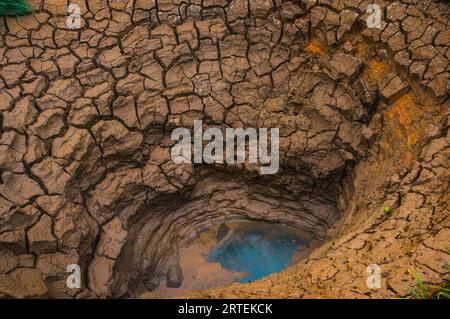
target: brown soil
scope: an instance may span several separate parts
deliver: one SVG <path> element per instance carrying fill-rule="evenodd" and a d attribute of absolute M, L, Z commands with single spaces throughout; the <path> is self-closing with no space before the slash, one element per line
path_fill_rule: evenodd
<path fill-rule="evenodd" d="M 414 267 L 426 283 L 439 284 L 449 281 L 449 255 L 444 252 L 444 245 L 450 246 L 449 181 L 449 59 L 448 4 L 432 0 L 378 2 L 384 11 L 385 29 L 367 28 L 366 2 L 347 0 L 330 2 L 269 0 L 161 1 L 86 1 L 81 7 L 81 29 L 73 30 L 66 28 L 66 1 L 33 1 L 33 16 L 0 18 L 0 298 L 56 297 L 78 298 L 153 297 L 162 277 L 176 277 L 181 262 L 188 277 L 199 275 L 192 271 L 208 244 L 200 241 L 191 248 L 185 246 L 224 221 L 247 219 L 285 224 L 314 236 L 321 244 L 305 258 L 288 269 L 255 282 L 195 291 L 212 285 L 209 273 L 222 270 L 211 264 L 200 276 L 205 285 L 185 285 L 179 291 L 190 297 L 270 298 L 386 298 L 411 295 L 408 286 L 414 283 L 407 269 Z M 175 164 L 170 156 L 172 130 L 181 126 L 193 131 L 193 120 L 202 120 L 205 128 L 253 127 L 280 128 L 280 170 L 275 175 L 261 175 L 259 164 Z M 366 285 L 368 264 L 381 265 L 382 288 L 373 290 Z M 75 264 L 81 267 L 82 287 L 71 290 L 66 284 L 68 265 Z M 192 260 L 180 258 L 187 251 Z"/>

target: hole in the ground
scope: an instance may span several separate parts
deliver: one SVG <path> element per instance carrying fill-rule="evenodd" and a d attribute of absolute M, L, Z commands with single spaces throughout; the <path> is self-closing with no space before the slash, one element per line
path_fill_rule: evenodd
<path fill-rule="evenodd" d="M 134 296 L 150 290 L 160 295 L 178 295 L 189 291 L 210 288 L 238 282 L 252 281 L 274 272 L 279 272 L 308 254 L 312 243 L 318 243 L 324 239 L 327 231 L 340 216 L 332 196 L 331 187 L 327 196 L 312 195 L 306 196 L 299 192 L 297 188 L 306 187 L 300 182 L 287 186 L 285 191 L 273 184 L 277 180 L 255 178 L 249 182 L 215 171 L 215 178 L 209 177 L 197 182 L 191 189 L 182 194 L 154 198 L 151 205 L 146 205 L 137 213 L 128 219 L 127 237 L 114 269 L 115 281 L 112 294 L 116 296 Z M 255 263 L 255 256 L 259 256 L 259 262 Z"/>

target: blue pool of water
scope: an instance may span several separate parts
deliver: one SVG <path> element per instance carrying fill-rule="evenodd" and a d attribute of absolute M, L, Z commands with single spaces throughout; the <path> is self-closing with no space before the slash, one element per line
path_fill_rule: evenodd
<path fill-rule="evenodd" d="M 238 227 L 232 230 L 230 234 L 221 242 L 208 254 L 207 259 L 210 262 L 216 262 L 220 263 L 222 267 L 230 271 L 245 273 L 244 277 L 237 280 L 240 282 L 247 282 L 259 279 L 269 274 L 280 271 L 289 266 L 294 253 L 298 250 L 305 244 L 303 240 L 287 227 L 264 223 L 257 226 L 253 225 L 248 227 Z"/>

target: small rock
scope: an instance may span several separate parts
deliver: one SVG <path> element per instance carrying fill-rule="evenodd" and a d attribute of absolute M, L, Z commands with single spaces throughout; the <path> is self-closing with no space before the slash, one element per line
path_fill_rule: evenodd
<path fill-rule="evenodd" d="M 160 283 L 160 279 L 156 277 L 150 276 L 148 278 L 144 278 L 142 283 L 147 289 L 151 291 L 154 290 L 159 287 Z"/>
<path fill-rule="evenodd" d="M 166 284 L 167 287 L 176 288 L 180 287 L 182 284 L 183 276 L 182 271 L 179 265 L 178 264 L 174 264 L 169 266 L 166 276 L 167 279 Z"/>
<path fill-rule="evenodd" d="M 229 231 L 229 227 L 228 227 L 223 223 L 221 224 L 220 224 L 219 228 L 216 234 L 216 240 L 219 241 L 226 237 Z"/>

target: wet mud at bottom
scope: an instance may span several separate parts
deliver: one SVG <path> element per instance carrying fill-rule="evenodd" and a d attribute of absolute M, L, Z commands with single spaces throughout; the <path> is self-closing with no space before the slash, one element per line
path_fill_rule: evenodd
<path fill-rule="evenodd" d="M 202 232 L 198 238 L 179 250 L 179 264 L 182 274 L 182 282 L 180 287 L 168 287 L 166 275 L 162 277 L 158 288 L 153 291 L 156 295 L 165 296 L 178 296 L 190 291 L 210 288 L 227 285 L 237 282 L 252 282 L 270 274 L 278 272 L 300 261 L 309 255 L 319 243 L 311 234 L 282 224 L 257 221 L 232 221 L 225 224 L 216 225 L 213 229 Z"/>

